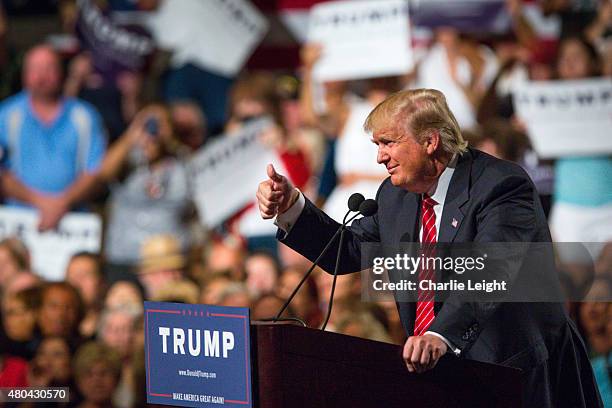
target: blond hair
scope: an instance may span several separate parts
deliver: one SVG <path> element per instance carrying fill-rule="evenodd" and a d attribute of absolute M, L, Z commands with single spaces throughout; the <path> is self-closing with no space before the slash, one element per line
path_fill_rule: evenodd
<path fill-rule="evenodd" d="M 116 350 L 98 341 L 91 341 L 80 346 L 75 355 L 73 362 L 74 373 L 77 380 L 84 375 L 96 364 L 100 362 L 104 363 L 111 371 L 115 381 L 118 381 L 121 375 L 122 367 L 121 358 Z"/>
<path fill-rule="evenodd" d="M 400 91 L 392 94 L 379 104 L 375 108 L 368 116 L 364 125 L 365 132 L 374 132 L 395 127 L 397 134 L 401 136 L 411 134 L 419 141 L 436 130 L 439 134 L 442 150 L 449 154 L 461 154 L 467 149 L 467 143 L 463 138 L 457 121 L 448 106 L 445 97 L 440 91 L 432 89 L 413 89 Z"/>

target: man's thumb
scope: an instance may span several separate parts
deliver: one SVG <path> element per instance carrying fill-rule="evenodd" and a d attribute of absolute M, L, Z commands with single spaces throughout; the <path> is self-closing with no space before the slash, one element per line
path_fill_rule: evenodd
<path fill-rule="evenodd" d="M 268 164 L 267 168 L 267 172 L 268 176 L 272 181 L 277 182 L 282 182 L 284 181 L 284 177 L 277 173 L 274 168 L 272 164 Z"/>

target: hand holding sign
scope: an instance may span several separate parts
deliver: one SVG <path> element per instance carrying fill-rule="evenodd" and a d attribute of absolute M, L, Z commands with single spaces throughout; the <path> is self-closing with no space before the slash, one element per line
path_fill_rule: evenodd
<path fill-rule="evenodd" d="M 317 61 L 320 60 L 323 50 L 322 44 L 317 43 L 311 43 L 304 45 L 300 51 L 300 57 L 303 67 L 308 70 L 312 70 Z"/>
<path fill-rule="evenodd" d="M 277 173 L 272 164 L 268 164 L 267 169 L 267 174 L 269 179 L 260 183 L 256 194 L 261 215 L 265 219 L 269 219 L 288 210 L 295 202 L 300 194 L 298 190 L 294 188 L 290 181 L 284 176 Z"/>
<path fill-rule="evenodd" d="M 38 209 L 40 215 L 38 229 L 42 232 L 57 228 L 58 225 L 62 218 L 69 210 L 69 203 L 64 195 L 57 196 L 53 196 L 40 194 L 35 201 L 35 205 Z"/>

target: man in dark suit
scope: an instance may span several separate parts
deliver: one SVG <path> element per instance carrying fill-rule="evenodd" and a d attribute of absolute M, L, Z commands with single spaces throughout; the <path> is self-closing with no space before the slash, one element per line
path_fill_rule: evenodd
<path fill-rule="evenodd" d="M 346 232 L 340 267 L 341 273 L 361 271 L 362 243 L 371 242 L 392 245 L 407 241 L 419 242 L 430 246 L 439 243 L 551 242 L 551 238 L 543 211 L 532 182 L 519 166 L 468 148 L 442 94 L 434 89 L 406 90 L 391 95 L 371 112 L 365 125 L 378 149 L 378 163 L 385 165 L 390 175 L 382 184 L 376 196 L 379 207 L 377 215 L 356 220 Z M 420 290 L 416 303 L 398 301 L 398 310 L 408 337 L 403 350 L 403 357 L 409 371 L 419 373 L 433 368 L 442 355 L 450 351 L 459 357 L 500 364 L 523 369 L 525 378 L 523 401 L 528 407 L 589 407 L 602 406 L 584 344 L 560 303 L 550 302 L 490 302 L 466 301 L 451 296 L 442 303 L 434 302 L 431 294 Z M 270 165 L 268 169 L 269 179 L 260 184 L 257 195 L 261 214 L 265 218 L 274 218 L 279 228 L 279 239 L 311 260 L 315 259 L 340 225 L 319 210 Z M 336 258 L 333 247 L 319 264 L 326 270 L 333 271 Z M 516 279 L 521 270 L 504 270 L 510 282 Z"/>

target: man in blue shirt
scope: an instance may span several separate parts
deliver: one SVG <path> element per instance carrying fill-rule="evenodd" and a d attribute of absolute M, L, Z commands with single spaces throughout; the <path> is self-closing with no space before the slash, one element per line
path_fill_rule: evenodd
<path fill-rule="evenodd" d="M 39 230 L 54 229 L 65 213 L 88 198 L 97 183 L 97 173 L 105 151 L 105 137 L 99 116 L 92 106 L 73 98 L 64 98 L 61 93 L 62 71 L 59 56 L 48 46 L 40 45 L 31 49 L 25 56 L 23 72 L 24 91 L 4 101 L 0 107 L 0 162 L 2 166 L 1 186 L 8 205 L 30 206 L 38 209 L 40 214 Z"/>

